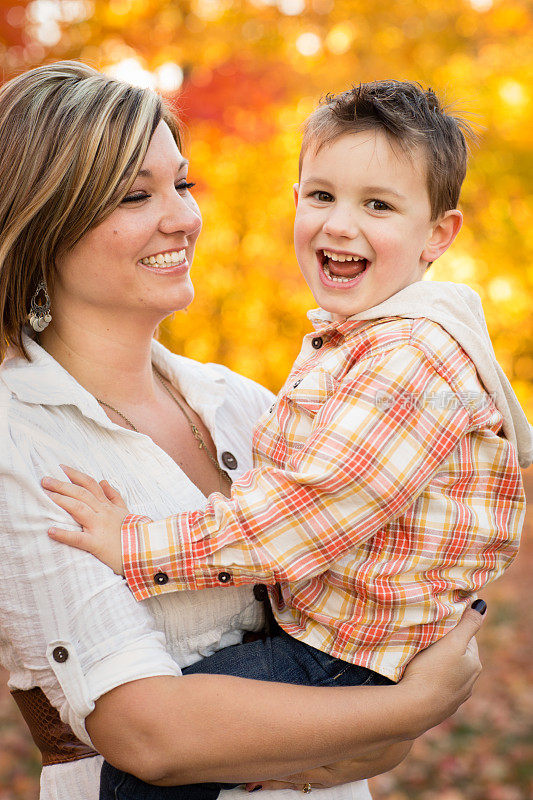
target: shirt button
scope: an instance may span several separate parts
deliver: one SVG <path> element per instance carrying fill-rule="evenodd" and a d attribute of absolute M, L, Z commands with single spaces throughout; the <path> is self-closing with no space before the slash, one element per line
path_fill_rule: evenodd
<path fill-rule="evenodd" d="M 227 583 L 232 580 L 231 579 L 231 575 L 230 573 L 223 571 L 225 572 L 220 572 L 217 577 L 217 578 L 220 583 Z"/>
<path fill-rule="evenodd" d="M 224 465 L 229 469 L 233 470 L 237 468 L 238 464 L 236 457 L 229 451 L 222 452 L 221 458 Z"/>
<path fill-rule="evenodd" d="M 154 581 L 156 584 L 163 585 L 167 583 L 168 583 L 169 579 L 168 575 L 166 573 L 162 572 L 157 572 L 154 577 Z"/>
<path fill-rule="evenodd" d="M 253 592 L 254 596 L 257 601 L 263 601 L 267 599 L 268 595 L 267 587 L 262 584 L 257 584 L 253 586 Z"/>
<path fill-rule="evenodd" d="M 323 343 L 323 338 L 321 337 L 314 337 L 312 340 L 312 347 L 315 349 L 319 349 L 322 347 Z"/>
<path fill-rule="evenodd" d="M 59 663 L 64 663 L 69 657 L 69 652 L 65 647 L 59 646 L 52 650 L 52 655 L 55 661 Z"/>

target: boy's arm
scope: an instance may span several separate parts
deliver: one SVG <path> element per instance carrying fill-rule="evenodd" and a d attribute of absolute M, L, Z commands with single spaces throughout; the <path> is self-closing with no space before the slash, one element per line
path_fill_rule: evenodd
<path fill-rule="evenodd" d="M 359 365 L 318 413 L 313 432 L 300 451 L 288 459 L 285 469 L 258 466 L 234 484 L 230 500 L 219 494 L 211 495 L 204 510 L 179 514 L 162 521 L 137 524 L 130 518 L 123 527 L 124 574 L 137 600 L 169 591 L 260 582 L 297 581 L 325 572 L 331 563 L 376 533 L 384 524 L 406 511 L 471 426 L 470 413 L 419 348 L 405 345 Z"/>
<path fill-rule="evenodd" d="M 302 580 L 324 572 L 332 562 L 370 537 L 391 520 L 406 511 L 472 425 L 467 408 L 419 347 L 404 345 L 358 363 L 317 415 L 312 433 L 300 449 L 286 461 L 285 468 L 256 467 L 233 484 L 231 500 L 217 493 L 210 496 L 204 510 L 182 513 L 159 522 L 143 523 L 129 516 L 123 526 L 124 573 L 137 599 L 181 589 L 200 589 L 219 585 Z M 61 539 L 99 555 L 91 545 L 79 543 L 86 534 L 76 534 L 76 540 L 65 537 Z"/>

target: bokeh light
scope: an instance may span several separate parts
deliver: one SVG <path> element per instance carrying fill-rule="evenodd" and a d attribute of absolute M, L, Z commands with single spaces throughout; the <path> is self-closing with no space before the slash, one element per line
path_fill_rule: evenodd
<path fill-rule="evenodd" d="M 305 56 L 312 56 L 317 54 L 321 50 L 322 44 L 320 37 L 316 34 L 312 32 L 307 32 L 299 35 L 296 41 L 296 47 L 301 54 Z"/>
<path fill-rule="evenodd" d="M 145 69 L 137 59 L 133 58 L 126 58 L 115 64 L 111 64 L 105 69 L 106 73 L 115 78 L 144 88 L 156 88 L 156 76 L 151 72 Z"/>
<path fill-rule="evenodd" d="M 157 67 L 155 71 L 156 85 L 159 90 L 164 93 L 172 93 L 177 91 L 182 85 L 184 76 L 183 71 L 179 65 L 173 62 L 167 62 Z"/>

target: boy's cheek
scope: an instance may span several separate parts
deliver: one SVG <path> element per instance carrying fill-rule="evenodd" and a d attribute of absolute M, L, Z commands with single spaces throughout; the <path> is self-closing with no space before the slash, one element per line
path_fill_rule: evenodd
<path fill-rule="evenodd" d="M 295 219 L 294 232 L 294 238 L 295 246 L 308 244 L 320 229 L 320 225 L 313 215 L 304 213 L 298 214 L 298 212 Z"/>

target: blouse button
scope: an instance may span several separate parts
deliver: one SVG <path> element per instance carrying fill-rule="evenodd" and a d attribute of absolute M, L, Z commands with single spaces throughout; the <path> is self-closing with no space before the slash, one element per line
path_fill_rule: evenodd
<path fill-rule="evenodd" d="M 64 663 L 69 657 L 69 652 L 65 647 L 59 646 L 52 650 L 52 655 L 55 661 L 59 663 Z"/>
<path fill-rule="evenodd" d="M 267 587 L 263 584 L 257 584 L 253 586 L 253 592 L 254 596 L 257 601 L 263 601 L 267 599 L 268 595 Z"/>
<path fill-rule="evenodd" d="M 223 571 L 225 572 L 220 572 L 217 577 L 218 581 L 221 583 L 228 583 L 231 579 L 231 574 L 227 572 Z"/>
<path fill-rule="evenodd" d="M 238 464 L 236 457 L 232 453 L 228 451 L 224 451 L 221 456 L 222 461 L 225 466 L 229 469 L 233 470 L 237 468 Z"/>
<path fill-rule="evenodd" d="M 168 575 L 166 573 L 162 572 L 157 572 L 154 577 L 154 581 L 156 584 L 163 585 L 168 583 L 169 579 Z"/>
<path fill-rule="evenodd" d="M 319 349 L 322 347 L 323 343 L 323 338 L 321 337 L 314 337 L 312 340 L 312 347 L 315 349 Z"/>

